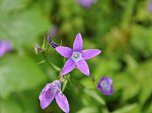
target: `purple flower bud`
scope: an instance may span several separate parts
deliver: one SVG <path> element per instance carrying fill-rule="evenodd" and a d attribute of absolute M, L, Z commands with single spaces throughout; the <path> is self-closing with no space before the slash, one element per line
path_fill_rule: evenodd
<path fill-rule="evenodd" d="M 47 39 L 49 43 L 53 40 L 51 39 L 54 38 L 58 30 L 57 27 L 54 26 L 49 30 Z"/>
<path fill-rule="evenodd" d="M 56 102 L 61 109 L 66 113 L 69 113 L 69 104 L 67 99 L 65 95 L 62 94 L 61 89 L 61 82 L 58 80 L 57 80 L 53 81 L 53 82 L 46 85 L 43 89 L 39 96 L 40 104 L 42 109 L 45 109 L 54 99 L 55 97 Z"/>
<path fill-rule="evenodd" d="M 42 48 L 37 44 L 35 44 L 34 49 L 36 54 L 40 53 L 41 51 L 42 53 Z"/>
<path fill-rule="evenodd" d="M 12 50 L 12 46 L 10 42 L 5 40 L 0 40 L 0 57 L 4 56 L 6 53 Z"/>
<path fill-rule="evenodd" d="M 77 3 L 85 7 L 85 8 L 89 8 L 92 4 L 96 2 L 96 0 L 77 0 Z"/>
<path fill-rule="evenodd" d="M 54 42 L 50 42 L 51 46 L 54 48 L 58 47 L 58 45 Z"/>
<path fill-rule="evenodd" d="M 52 38 L 49 34 L 47 38 L 48 43 L 50 43 L 51 42 L 53 37 Z"/>
<path fill-rule="evenodd" d="M 103 91 L 101 92 L 105 95 L 112 95 L 113 93 L 113 80 L 111 78 L 107 77 L 102 77 L 100 81 L 97 86 L 97 89 L 101 91 Z"/>

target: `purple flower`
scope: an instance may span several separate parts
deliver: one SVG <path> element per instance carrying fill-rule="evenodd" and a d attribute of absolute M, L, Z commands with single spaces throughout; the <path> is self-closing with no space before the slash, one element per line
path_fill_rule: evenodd
<path fill-rule="evenodd" d="M 0 40 L 0 57 L 1 57 L 7 53 L 8 52 L 12 50 L 12 45 L 10 44 L 11 43 L 5 40 Z"/>
<path fill-rule="evenodd" d="M 46 85 L 43 89 L 39 96 L 40 104 L 41 108 L 44 109 L 52 102 L 55 97 L 56 102 L 58 105 L 65 113 L 69 113 L 69 104 L 67 99 L 65 95 L 62 94 L 61 89 L 61 82 L 58 80 L 57 80 L 53 81 L 53 82 Z"/>
<path fill-rule="evenodd" d="M 105 95 L 112 95 L 113 93 L 113 80 L 111 78 L 107 77 L 102 77 L 100 81 L 97 86 L 97 89 L 101 91 L 103 91 L 101 92 Z"/>
<path fill-rule="evenodd" d="M 54 26 L 49 30 L 48 35 L 47 39 L 49 43 L 50 42 L 52 41 L 52 38 L 54 38 L 58 30 L 56 26 Z"/>
<path fill-rule="evenodd" d="M 77 0 L 77 3 L 80 4 L 86 8 L 89 8 L 92 4 L 96 2 L 96 0 Z"/>
<path fill-rule="evenodd" d="M 100 54 L 101 52 L 100 50 L 96 49 L 94 49 L 82 50 L 83 46 L 83 42 L 82 37 L 80 33 L 79 32 L 76 36 L 73 46 L 73 49 L 69 48 L 70 47 L 59 46 L 55 48 L 58 53 L 59 53 L 66 58 L 68 58 L 68 59 L 65 64 L 62 70 L 61 74 L 64 75 L 68 73 L 74 69 L 76 67 L 83 73 L 88 76 L 90 75 L 89 67 L 88 66 L 86 61 L 84 60 L 87 60 L 96 56 Z"/>
<path fill-rule="evenodd" d="M 151 0 L 148 6 L 148 9 L 151 13 L 152 11 L 152 2 Z"/>

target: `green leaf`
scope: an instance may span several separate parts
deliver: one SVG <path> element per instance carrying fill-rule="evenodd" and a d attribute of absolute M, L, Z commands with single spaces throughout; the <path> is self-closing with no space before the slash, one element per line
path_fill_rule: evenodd
<path fill-rule="evenodd" d="M 33 89 L 46 80 L 46 75 L 44 74 L 43 73 L 40 68 L 39 68 L 37 63 L 33 61 L 30 57 L 26 56 L 23 57 L 15 55 L 9 55 L 11 56 L 7 56 L 1 59 L 0 70 L 0 94 L 2 97 L 6 97 L 7 96 L 12 92 L 19 92 L 25 90 Z"/>
<path fill-rule="evenodd" d="M 123 101 L 125 102 L 126 101 L 129 99 L 130 99 L 134 97 L 139 94 L 140 88 L 139 84 L 137 83 L 135 84 L 134 82 L 130 82 L 132 83 L 126 85 L 126 87 L 124 87 L 123 95 L 122 100 Z"/>
<path fill-rule="evenodd" d="M 150 2 L 151 1 L 146 0 L 144 1 L 142 1 L 137 4 L 137 12 L 135 16 L 136 21 L 142 21 L 146 22 L 148 18 L 149 19 L 151 20 L 150 15 L 151 17 L 151 13 L 152 12 L 148 11 L 147 7 Z"/>
<path fill-rule="evenodd" d="M 38 106 L 39 102 L 38 100 L 37 102 L 38 96 L 38 92 L 35 90 L 30 90 L 32 91 L 27 91 L 19 93 L 14 93 L 11 95 L 6 99 L 1 99 L 0 97 L 0 113 L 36 113 L 40 107 Z"/>
<path fill-rule="evenodd" d="M 67 85 L 68 81 L 67 79 L 65 80 L 64 81 L 62 88 L 62 93 L 64 91 Z"/>
<path fill-rule="evenodd" d="M 151 52 L 152 54 L 152 43 L 151 45 L 152 41 L 152 38 L 149 37 L 152 37 L 152 27 L 148 27 L 150 28 L 148 29 L 142 26 L 137 25 L 133 25 L 135 26 L 132 26 L 130 42 L 131 46 L 135 47 L 134 48 L 144 54 L 142 55 L 144 56 L 148 56 L 152 55 Z M 135 52 L 137 52 L 136 50 Z"/>
<path fill-rule="evenodd" d="M 115 75 L 115 77 L 113 77 L 114 85 L 114 90 L 116 91 L 123 90 L 121 89 L 125 90 L 128 86 L 130 83 L 131 85 L 131 80 L 130 80 L 128 75 L 125 73 L 117 73 L 119 74 Z"/>
<path fill-rule="evenodd" d="M 75 113 L 97 113 L 98 112 L 96 107 L 85 107 L 81 109 L 77 112 Z"/>
<path fill-rule="evenodd" d="M 0 113 L 24 113 L 22 108 L 20 104 L 18 102 L 11 99 L 9 100 L 1 100 L 0 103 Z"/>
<path fill-rule="evenodd" d="M 48 30 L 50 24 L 48 18 L 45 17 L 44 14 L 42 14 L 39 8 L 35 7 L 31 8 L 27 9 L 29 10 L 24 10 L 19 13 L 13 13 L 12 15 L 8 14 L 3 14 L 3 16 L 0 16 L 0 28 L 1 30 L 0 35 L 1 39 L 2 37 L 9 40 L 13 42 L 14 47 L 19 48 L 24 47 L 22 46 L 32 47 L 34 44 L 35 38 L 42 34 L 47 30 Z"/>
<path fill-rule="evenodd" d="M 61 68 L 60 68 L 52 63 L 50 63 L 53 68 L 57 71 L 61 71 Z"/>
<path fill-rule="evenodd" d="M 152 79 L 151 74 L 152 76 L 151 64 L 152 66 L 152 60 L 149 60 L 139 65 L 139 68 L 137 70 L 136 69 L 134 73 L 137 73 L 133 76 L 137 77 L 138 82 L 141 89 L 140 98 L 141 99 L 139 99 L 142 104 L 146 104 L 145 103 L 150 96 L 151 96 L 152 92 L 152 86 L 151 88 Z M 136 76 L 137 74 L 138 76 L 138 77 Z"/>
<path fill-rule="evenodd" d="M 94 90 L 92 89 L 87 88 L 84 90 L 85 92 L 86 93 L 90 96 L 101 104 L 103 105 L 107 104 L 105 102 L 97 92 L 97 90 Z"/>
<path fill-rule="evenodd" d="M 120 108 L 117 110 L 111 113 L 129 113 L 133 111 L 131 110 L 134 110 L 137 106 L 137 104 L 129 104 L 131 105 L 127 105 L 122 108 Z"/>
<path fill-rule="evenodd" d="M 81 85 L 82 85 L 86 88 L 94 88 L 94 85 L 92 80 L 88 77 L 86 78 L 84 78 L 80 81 Z"/>
<path fill-rule="evenodd" d="M 125 7 L 125 10 L 122 16 L 122 18 L 121 27 L 126 30 L 127 30 L 127 29 L 129 26 L 130 20 L 131 22 L 132 15 L 134 10 L 133 10 L 135 6 L 136 0 L 127 0 L 126 6 L 128 7 Z"/>
<path fill-rule="evenodd" d="M 150 113 L 152 110 L 152 103 L 151 103 L 147 110 L 147 113 Z"/>
<path fill-rule="evenodd" d="M 100 79 L 101 75 L 109 75 L 107 76 L 111 75 L 115 75 L 114 74 L 120 67 L 119 61 L 118 63 L 115 59 L 100 58 L 99 62 L 95 65 L 97 65 L 95 69 L 94 70 L 92 75 L 96 76 L 95 77 L 95 78 Z"/>
<path fill-rule="evenodd" d="M 142 104 L 144 104 L 151 95 L 152 93 L 152 86 L 151 88 L 152 79 L 151 78 L 147 78 L 147 80 L 144 80 L 140 82 L 141 87 L 142 89 L 141 88 L 142 91 L 140 95 L 140 99 L 139 99 Z"/>
<path fill-rule="evenodd" d="M 0 12 L 5 12 L 6 13 L 17 10 L 20 10 L 24 8 L 29 4 L 29 0 L 10 0 L 12 1 L 8 0 L 1 0 L 0 3 Z"/>

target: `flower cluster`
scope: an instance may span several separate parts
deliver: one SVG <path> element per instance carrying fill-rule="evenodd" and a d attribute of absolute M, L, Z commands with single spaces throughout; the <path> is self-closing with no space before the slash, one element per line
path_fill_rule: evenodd
<path fill-rule="evenodd" d="M 77 67 L 84 75 L 89 76 L 90 76 L 90 71 L 87 63 L 86 60 L 90 59 L 100 54 L 101 52 L 101 50 L 97 49 L 91 49 L 83 50 L 83 41 L 82 37 L 80 33 L 79 32 L 76 36 L 75 41 L 74 39 L 73 47 L 72 49 L 68 47 L 58 45 L 49 38 L 48 43 L 62 56 L 68 59 L 62 69 L 61 74 L 61 78 L 65 78 L 63 77 L 70 72 L 75 68 Z M 56 80 L 51 83 L 47 84 L 43 89 L 39 97 L 41 108 L 44 109 L 55 99 L 58 105 L 65 113 L 69 113 L 70 109 L 69 108 L 69 104 L 67 99 L 65 95 L 62 94 L 61 89 L 61 82 L 60 80 Z M 113 82 L 111 78 L 107 77 L 102 77 L 100 81 L 97 86 L 97 89 L 101 91 L 104 95 L 112 95 L 113 93 Z"/>

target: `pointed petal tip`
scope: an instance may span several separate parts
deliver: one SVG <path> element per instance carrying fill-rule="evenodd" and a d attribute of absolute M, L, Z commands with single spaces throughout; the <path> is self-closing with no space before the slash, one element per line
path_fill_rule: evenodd
<path fill-rule="evenodd" d="M 62 71 L 61 74 L 62 77 L 66 75 L 68 73 L 66 73 Z"/>
<path fill-rule="evenodd" d="M 96 49 L 98 51 L 97 54 L 98 55 L 102 53 L 102 50 Z"/>
<path fill-rule="evenodd" d="M 82 51 L 83 45 L 83 41 L 82 37 L 80 33 L 78 33 L 75 38 L 73 45 L 73 50 L 76 51 Z"/>
<path fill-rule="evenodd" d="M 80 60 L 80 61 L 76 63 L 77 67 L 81 72 L 87 76 L 91 75 L 90 74 L 90 72 L 87 62 L 84 60 Z"/>
<path fill-rule="evenodd" d="M 80 31 L 79 33 L 78 31 L 77 35 L 81 35 Z"/>
<path fill-rule="evenodd" d="M 86 76 L 90 76 L 90 73 L 85 73 Z"/>
<path fill-rule="evenodd" d="M 61 76 L 64 76 L 70 72 L 66 72 L 68 71 L 62 69 L 61 74 Z"/>
<path fill-rule="evenodd" d="M 43 110 L 47 108 L 49 105 L 50 104 L 45 104 L 42 102 L 40 102 L 40 106 Z"/>
<path fill-rule="evenodd" d="M 102 50 L 99 50 L 99 54 L 103 53 L 102 52 Z"/>
<path fill-rule="evenodd" d="M 70 110 L 68 101 L 65 95 L 63 94 L 61 93 L 63 92 L 59 92 L 58 95 L 57 93 L 55 97 L 56 101 L 56 102 L 62 111 L 66 113 L 69 113 Z"/>
<path fill-rule="evenodd" d="M 40 105 L 40 107 L 44 110 L 46 107 L 47 106 Z"/>

